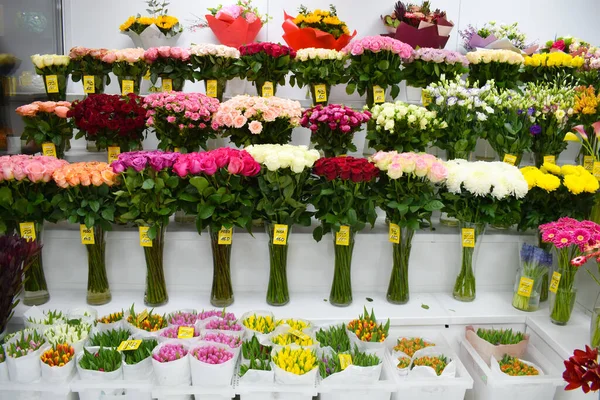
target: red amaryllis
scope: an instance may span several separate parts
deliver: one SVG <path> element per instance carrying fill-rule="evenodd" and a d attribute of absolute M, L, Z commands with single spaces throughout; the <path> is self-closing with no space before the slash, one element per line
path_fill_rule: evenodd
<path fill-rule="evenodd" d="M 600 367 L 597 362 L 598 356 L 598 349 L 593 349 L 586 345 L 585 351 L 577 349 L 574 351 L 574 355 L 564 362 L 566 369 L 563 373 L 563 378 L 568 384 L 564 390 L 574 390 L 581 387 L 584 393 L 591 391 L 598 391 L 600 388 Z"/>
<path fill-rule="evenodd" d="M 355 183 L 366 182 L 374 180 L 379 175 L 379 171 L 374 164 L 370 163 L 367 159 L 342 156 L 339 157 L 323 158 L 316 161 L 313 171 L 317 176 L 325 177 L 327 181 L 331 181 L 335 179 L 349 180 Z"/>

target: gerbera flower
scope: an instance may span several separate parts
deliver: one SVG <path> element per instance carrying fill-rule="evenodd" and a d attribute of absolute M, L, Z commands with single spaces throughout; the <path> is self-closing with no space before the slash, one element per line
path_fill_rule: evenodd
<path fill-rule="evenodd" d="M 587 262 L 587 258 L 584 256 L 579 256 L 571 260 L 571 265 L 576 266 L 574 267 L 579 267 L 586 263 Z"/>
<path fill-rule="evenodd" d="M 571 234 L 567 232 L 558 232 L 554 238 L 553 241 L 554 245 L 558 248 L 563 248 L 568 246 L 572 244 L 573 243 L 573 239 Z"/>

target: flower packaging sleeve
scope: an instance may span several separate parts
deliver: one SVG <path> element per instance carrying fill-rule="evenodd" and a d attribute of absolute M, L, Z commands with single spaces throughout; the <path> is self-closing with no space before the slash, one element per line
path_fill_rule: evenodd
<path fill-rule="evenodd" d="M 300 27 L 296 22 L 300 15 L 295 18 L 284 12 L 284 21 L 282 25 L 284 32 L 283 38 L 290 47 L 296 50 L 307 48 L 319 48 L 339 50 L 343 48 L 356 36 L 357 32 L 355 30 L 352 34 L 344 33 L 336 37 L 331 33 L 318 29 L 310 27 Z M 323 18 L 338 18 L 327 15 Z"/>

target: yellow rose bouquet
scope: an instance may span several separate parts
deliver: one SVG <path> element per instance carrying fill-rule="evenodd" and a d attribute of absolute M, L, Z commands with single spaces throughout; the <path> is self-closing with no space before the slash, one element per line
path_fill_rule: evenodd
<path fill-rule="evenodd" d="M 569 77 L 574 75 L 577 70 L 582 67 L 585 61 L 583 57 L 579 56 L 573 56 L 569 54 L 561 52 L 551 52 L 553 53 L 535 54 L 531 56 L 526 56 L 524 62 L 525 68 L 521 77 L 524 82 L 553 82 L 558 83 Z"/>

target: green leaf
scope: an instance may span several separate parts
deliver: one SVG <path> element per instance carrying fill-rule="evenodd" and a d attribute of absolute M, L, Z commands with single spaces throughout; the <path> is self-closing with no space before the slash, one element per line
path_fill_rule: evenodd
<path fill-rule="evenodd" d="M 378 68 L 383 71 L 389 70 L 390 64 L 388 60 L 380 60 L 378 64 Z"/>
<path fill-rule="evenodd" d="M 98 212 L 100 208 L 100 206 L 99 201 L 95 200 L 90 200 L 89 203 L 90 208 L 95 212 Z"/>
<path fill-rule="evenodd" d="M 0 204 L 4 204 L 9 206 L 13 204 L 13 200 L 12 191 L 7 187 L 5 186 L 0 188 Z"/>
<path fill-rule="evenodd" d="M 142 189 L 147 190 L 153 189 L 155 184 L 153 179 L 147 179 L 143 182 Z"/>
<path fill-rule="evenodd" d="M 101 213 L 102 218 L 108 221 L 113 221 L 114 219 L 114 213 L 113 209 L 107 208 L 108 209 L 104 209 Z"/>
<path fill-rule="evenodd" d="M 85 220 L 84 220 L 86 227 L 90 228 L 94 226 L 95 220 L 95 218 L 91 215 L 89 214 L 85 216 Z"/>
<path fill-rule="evenodd" d="M 433 211 L 442 209 L 444 205 L 441 201 L 437 200 L 433 200 L 431 201 L 424 206 L 425 210 L 429 211 Z"/>
<path fill-rule="evenodd" d="M 350 209 L 347 214 L 348 218 L 348 223 L 353 226 L 358 222 L 358 219 L 356 211 L 354 209 Z"/>
<path fill-rule="evenodd" d="M 209 185 L 209 183 L 207 179 L 203 177 L 199 177 L 197 176 L 190 179 L 190 184 L 195 187 L 200 195 Z"/>
<path fill-rule="evenodd" d="M 210 218 L 214 213 L 215 209 L 215 206 L 211 205 L 205 205 L 203 206 L 199 206 L 202 208 L 199 208 L 198 213 L 198 217 L 203 220 Z"/>
<path fill-rule="evenodd" d="M 313 238 L 318 242 L 322 239 L 323 233 L 323 227 L 321 226 L 319 226 L 315 228 L 313 232 Z"/>

